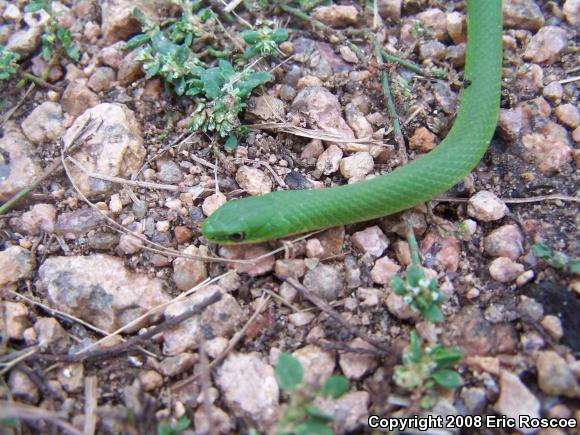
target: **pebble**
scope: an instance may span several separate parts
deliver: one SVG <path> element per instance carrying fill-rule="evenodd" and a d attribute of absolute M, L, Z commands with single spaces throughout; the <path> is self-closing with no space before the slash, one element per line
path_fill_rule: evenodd
<path fill-rule="evenodd" d="M 70 82 L 63 93 L 61 101 L 62 108 L 73 117 L 77 117 L 88 109 L 99 104 L 99 97 L 87 87 L 87 79 L 75 79 Z"/>
<path fill-rule="evenodd" d="M 26 118 L 22 123 L 22 130 L 28 139 L 35 144 L 42 144 L 48 141 L 55 141 L 60 140 L 64 132 L 63 122 L 64 122 L 62 107 L 57 103 L 45 101 L 34 109 Z"/>
<path fill-rule="evenodd" d="M 552 26 L 546 26 L 541 28 L 537 34 L 532 37 L 523 55 L 524 60 L 530 60 L 537 64 L 549 65 L 559 60 L 568 43 L 568 34 L 566 30 L 560 27 Z"/>
<path fill-rule="evenodd" d="M 9 21 L 19 22 L 22 18 L 22 15 L 17 5 L 13 4 L 7 4 L 2 14 L 2 18 Z"/>
<path fill-rule="evenodd" d="M 317 346 L 313 345 L 308 345 L 293 352 L 292 354 L 302 365 L 304 373 L 303 383 L 313 387 L 320 387 L 325 380 L 333 374 L 335 367 L 335 357 L 334 352 L 324 350 Z"/>
<path fill-rule="evenodd" d="M 0 314 L 0 319 L 4 314 L 4 326 L 7 337 L 14 340 L 22 340 L 24 337 L 24 332 L 30 325 L 28 319 L 29 310 L 28 310 L 27 306 L 21 303 L 6 301 L 2 305 L 3 312 Z"/>
<path fill-rule="evenodd" d="M 558 81 L 551 82 L 543 88 L 543 96 L 550 100 L 555 104 L 559 104 L 562 98 L 563 94 L 563 87 Z"/>
<path fill-rule="evenodd" d="M 140 125 L 132 111 L 123 104 L 113 103 L 102 103 L 84 112 L 67 131 L 62 139 L 67 146 L 90 119 L 103 119 L 97 132 L 98 123 L 94 123 L 86 134 L 92 136 L 80 150 L 76 152 L 75 157 L 88 171 L 96 172 L 100 174 L 124 178 L 128 178 L 140 169 L 143 163 L 146 152 L 143 143 Z M 109 192 L 113 188 L 113 183 L 92 178 L 87 175 L 75 166 L 71 165 L 70 170 L 71 176 L 80 190 L 89 198 Z"/>
<path fill-rule="evenodd" d="M 66 351 L 70 345 L 70 340 L 68 334 L 55 318 L 41 317 L 36 320 L 34 326 L 34 330 L 36 334 L 36 338 L 39 346 L 45 351 L 55 354 L 59 354 Z"/>
<path fill-rule="evenodd" d="M 249 166 L 241 166 L 238 170 L 235 177 L 236 181 L 240 186 L 243 189 L 252 196 L 257 195 L 262 195 L 272 191 L 272 181 L 263 171 Z"/>
<path fill-rule="evenodd" d="M 578 26 L 580 23 L 580 0 L 566 0 L 563 6 L 563 10 L 565 17 L 569 24 L 573 26 Z"/>
<path fill-rule="evenodd" d="M 56 219 L 56 210 L 54 206 L 50 204 L 37 204 L 32 206 L 30 210 L 22 215 L 20 224 L 23 231 L 28 234 L 33 235 L 38 235 L 43 232 L 49 234 L 54 231 Z"/>
<path fill-rule="evenodd" d="M 560 170 L 565 165 L 571 162 L 572 158 L 572 150 L 566 129 L 558 124 L 549 121 L 542 129 L 535 133 L 526 134 L 522 138 L 522 143 L 525 152 L 524 158 L 529 161 L 533 161 L 538 169 L 545 175 L 550 175 Z"/>
<path fill-rule="evenodd" d="M 349 126 L 354 132 L 355 136 L 360 139 L 367 139 L 373 137 L 373 128 L 371 124 L 360 110 L 355 104 L 351 102 L 346 105 L 345 110 L 346 121 Z"/>
<path fill-rule="evenodd" d="M 451 12 L 446 15 L 446 21 L 447 31 L 450 37 L 454 44 L 458 45 L 459 44 L 465 43 L 467 39 L 466 34 L 466 17 L 462 13 L 456 12 Z"/>
<path fill-rule="evenodd" d="M 208 276 L 207 266 L 205 261 L 178 257 L 173 262 L 173 279 L 177 288 L 185 291 L 191 289 L 206 279 Z M 207 249 L 204 247 L 197 248 L 196 246 L 191 245 L 183 250 L 183 254 L 194 256 L 207 256 Z"/>
<path fill-rule="evenodd" d="M 559 121 L 566 126 L 572 129 L 578 127 L 580 120 L 580 114 L 578 110 L 574 104 L 570 103 L 558 106 L 555 110 L 555 114 Z"/>
<path fill-rule="evenodd" d="M 163 386 L 163 378 L 157 371 L 153 370 L 146 370 L 140 372 L 138 376 L 139 381 L 144 391 L 152 391 L 157 389 Z"/>
<path fill-rule="evenodd" d="M 316 168 L 320 171 L 325 175 L 329 175 L 337 171 L 339 167 L 343 154 L 342 150 L 336 145 L 332 144 L 317 158 Z"/>
<path fill-rule="evenodd" d="M 295 98 L 296 94 L 296 90 L 292 87 L 288 85 L 283 84 L 280 88 L 279 93 L 280 98 L 285 101 L 291 101 Z"/>
<path fill-rule="evenodd" d="M 392 291 L 390 291 L 386 299 L 386 304 L 389 312 L 396 317 L 402 320 L 415 320 L 420 317 L 420 313 L 411 308 L 403 299 L 403 297 L 396 294 Z"/>
<path fill-rule="evenodd" d="M 435 8 L 431 8 L 417 14 L 416 16 L 420 21 L 424 28 L 432 30 L 436 39 L 440 41 L 446 41 L 448 37 L 447 28 L 447 19 L 445 14 L 442 10 Z"/>
<path fill-rule="evenodd" d="M 524 29 L 535 31 L 539 30 L 544 25 L 544 17 L 539 5 L 533 0 L 505 0 L 503 3 L 504 26 L 507 28 Z"/>
<path fill-rule="evenodd" d="M 174 234 L 176 242 L 180 245 L 185 244 L 191 241 L 193 234 L 192 230 L 185 226 L 176 226 L 174 229 Z"/>
<path fill-rule="evenodd" d="M 306 256 L 309 258 L 319 258 L 323 256 L 324 252 L 324 248 L 320 240 L 316 238 L 312 238 L 307 241 L 306 246 Z"/>
<path fill-rule="evenodd" d="M 38 165 L 35 155 L 35 148 L 26 138 L 15 124 L 9 121 L 3 126 L 3 134 L 0 138 L 0 148 L 2 152 L 0 155 L 0 202 L 4 202 L 18 192 L 23 188 L 28 186 L 43 173 Z"/>
<path fill-rule="evenodd" d="M 276 121 L 285 117 L 285 105 L 283 101 L 270 95 L 265 94 L 257 97 L 251 97 L 248 103 L 248 107 L 245 114 L 259 121 Z"/>
<path fill-rule="evenodd" d="M 211 195 L 204 199 L 202 206 L 202 210 L 205 215 L 209 216 L 227 202 L 225 195 L 220 192 Z"/>
<path fill-rule="evenodd" d="M 443 60 L 446 56 L 447 52 L 447 47 L 442 43 L 438 41 L 431 40 L 431 41 L 422 42 L 419 46 L 419 57 L 423 62 L 427 60 L 434 60 L 439 61 Z"/>
<path fill-rule="evenodd" d="M 557 316 L 551 315 L 547 315 L 542 319 L 541 324 L 542 326 L 555 341 L 559 341 L 563 336 L 564 332 L 561 321 Z"/>
<path fill-rule="evenodd" d="M 310 87 L 322 87 L 323 83 L 321 79 L 317 77 L 311 75 L 307 75 L 305 76 L 300 78 L 296 84 L 296 88 L 300 90 L 303 89 Z"/>
<path fill-rule="evenodd" d="M 549 350 L 540 352 L 537 358 L 536 365 L 538 373 L 538 384 L 541 390 L 548 395 L 555 396 L 580 397 L 580 388 L 576 379 L 573 373 L 570 369 L 565 359 L 564 359 L 554 351 Z"/>
<path fill-rule="evenodd" d="M 97 228 L 102 222 L 104 218 L 99 212 L 90 208 L 83 208 L 68 212 L 62 213 L 58 215 L 54 231 L 58 234 L 70 239 L 75 239 L 79 236 L 85 234 L 91 230 Z"/>
<path fill-rule="evenodd" d="M 192 368 L 197 361 L 197 356 L 194 354 L 185 352 L 174 356 L 163 359 L 159 365 L 159 370 L 163 376 L 172 377 L 180 374 Z"/>
<path fill-rule="evenodd" d="M 375 263 L 371 271 L 370 276 L 374 283 L 381 285 L 389 285 L 393 277 L 401 270 L 401 266 L 396 263 L 396 262 L 385 256 L 386 257 L 379 258 Z"/>
<path fill-rule="evenodd" d="M 289 284 L 285 282 L 283 282 L 281 286 L 279 291 L 280 295 L 286 302 L 291 303 L 292 303 L 297 299 L 298 295 L 298 291 L 293 287 Z"/>
<path fill-rule="evenodd" d="M 516 141 L 519 137 L 521 133 L 522 125 L 522 113 L 521 109 L 515 108 L 517 109 L 500 109 L 500 113 L 498 123 L 498 130 L 499 134 L 503 139 L 511 141 Z"/>
<path fill-rule="evenodd" d="M 514 281 L 520 274 L 524 272 L 524 266 L 514 261 L 509 258 L 503 257 L 499 257 L 492 261 L 489 267 L 489 272 L 492 278 L 497 281 L 504 283 L 508 283 Z"/>
<path fill-rule="evenodd" d="M 163 282 L 142 273 L 133 273 L 126 268 L 122 259 L 102 254 L 95 254 L 88 256 L 71 256 L 67 257 L 53 256 L 46 259 L 39 269 L 39 277 L 47 293 L 49 305 L 86 321 L 104 330 L 111 332 L 139 317 L 150 309 L 168 301 L 169 297 L 163 291 Z M 142 323 L 134 326 L 131 330 L 143 326 Z"/>
<path fill-rule="evenodd" d="M 482 414 L 484 411 L 487 404 L 487 396 L 485 388 L 477 387 L 464 387 L 461 391 L 460 395 L 468 411 L 472 414 Z"/>
<path fill-rule="evenodd" d="M 420 127 L 415 130 L 412 136 L 409 140 L 409 145 L 410 149 L 416 150 L 420 152 L 425 153 L 430 151 L 436 147 L 436 135 L 431 132 L 425 127 Z"/>
<path fill-rule="evenodd" d="M 367 228 L 362 231 L 356 232 L 351 236 L 351 240 L 354 246 L 366 254 L 376 257 L 380 257 L 389 245 L 389 240 L 383 232 L 380 227 L 375 225 Z"/>
<path fill-rule="evenodd" d="M 399 22 L 401 16 L 402 4 L 402 0 L 378 0 L 377 4 L 379 13 L 383 19 L 391 19 L 395 22 Z"/>
<path fill-rule="evenodd" d="M 402 266 L 407 266 L 411 264 L 411 252 L 408 243 L 405 241 L 399 240 L 394 243 L 393 248 L 398 261 Z"/>
<path fill-rule="evenodd" d="M 374 161 L 371 155 L 367 152 L 359 152 L 355 154 L 340 160 L 339 168 L 342 175 L 350 181 L 359 181 L 374 170 Z"/>
<path fill-rule="evenodd" d="M 439 107 L 446 113 L 452 115 L 456 113 L 459 102 L 459 98 L 457 93 L 451 90 L 450 85 L 446 82 L 440 81 L 436 81 L 432 85 L 434 92 L 435 99 Z"/>
<path fill-rule="evenodd" d="M 26 58 L 33 54 L 37 50 L 40 45 L 41 37 L 43 33 L 43 27 L 50 18 L 48 14 L 43 9 L 37 13 L 41 18 L 38 23 L 39 24 L 13 32 L 8 39 L 5 44 L 6 49 L 21 55 L 22 59 Z"/>
<path fill-rule="evenodd" d="M 276 260 L 274 271 L 277 277 L 281 278 L 287 278 L 291 277 L 297 279 L 302 277 L 306 272 L 306 267 L 303 259 L 287 259 L 285 260 Z"/>
<path fill-rule="evenodd" d="M 515 91 L 522 95 L 523 98 L 531 98 L 537 94 L 543 88 L 543 68 L 536 64 L 525 64 L 517 70 L 515 81 Z"/>
<path fill-rule="evenodd" d="M 465 63 L 466 47 L 467 47 L 466 43 L 462 43 L 454 46 L 447 47 L 447 51 L 446 58 L 457 68 L 463 67 Z"/>
<path fill-rule="evenodd" d="M 356 290 L 357 299 L 360 301 L 360 307 L 371 307 L 378 306 L 382 298 L 383 291 L 375 288 L 370 288 L 358 287 Z"/>
<path fill-rule="evenodd" d="M 517 308 L 517 311 L 519 315 L 527 319 L 530 319 L 538 323 L 542 318 L 544 314 L 543 306 L 534 299 L 528 297 L 523 294 L 520 298 Z"/>
<path fill-rule="evenodd" d="M 116 234 L 110 233 L 99 233 L 101 232 L 90 235 L 88 241 L 91 248 L 98 250 L 107 250 L 111 249 L 118 244 L 119 238 Z"/>
<path fill-rule="evenodd" d="M 72 393 L 78 393 L 83 390 L 85 377 L 84 376 L 84 367 L 82 363 L 71 363 L 63 366 L 58 370 L 57 377 L 59 382 L 65 391 Z"/>
<path fill-rule="evenodd" d="M 522 382 L 518 376 L 506 370 L 502 370 L 500 374 L 500 396 L 494 407 L 499 413 L 509 418 L 515 419 L 518 430 L 523 433 L 533 433 L 537 431 L 536 429 L 525 428 L 518 425 L 518 420 L 519 416 L 524 415 L 534 418 L 540 418 L 540 402 L 529 390 Z"/>
<path fill-rule="evenodd" d="M 318 7 L 313 11 L 312 16 L 315 19 L 320 21 L 329 26 L 337 28 L 342 28 L 351 25 L 357 24 L 359 17 L 358 9 L 352 5 L 333 5 L 331 6 L 322 6 Z"/>
<path fill-rule="evenodd" d="M 119 237 L 119 241 L 116 248 L 116 251 L 121 254 L 132 255 L 138 253 L 142 249 L 144 241 L 130 234 L 123 234 Z"/>
<path fill-rule="evenodd" d="M 299 312 L 289 315 L 288 317 L 291 323 L 295 326 L 299 328 L 304 326 L 312 322 L 316 317 L 314 314 L 307 312 Z"/>
<path fill-rule="evenodd" d="M 533 270 L 529 270 L 524 272 L 520 275 L 518 277 L 516 280 L 516 285 L 520 287 L 526 284 L 531 281 L 534 277 L 535 275 Z"/>
<path fill-rule="evenodd" d="M 97 67 L 90 76 L 87 84 L 89 88 L 95 92 L 101 92 L 109 90 L 113 85 L 116 79 L 116 75 L 114 70 L 110 67 L 105 66 L 103 67 Z"/>
<path fill-rule="evenodd" d="M 106 2 L 102 4 L 101 9 L 102 30 L 104 42 L 108 44 L 118 41 L 128 40 L 131 36 L 141 32 L 141 24 L 134 16 L 132 12 L 136 4 L 130 0 L 117 0 L 111 3 Z M 161 9 L 158 4 L 154 4 L 140 1 L 138 4 L 139 9 L 145 16 L 149 20 L 156 22 L 159 18 L 159 13 Z"/>
<path fill-rule="evenodd" d="M 515 261 L 522 255 L 523 249 L 523 235 L 517 225 L 504 225 L 495 230 L 484 239 L 484 248 L 487 254 L 493 257 L 507 257 Z"/>
<path fill-rule="evenodd" d="M 242 315 L 242 310 L 236 299 L 229 294 L 224 293 L 221 300 L 207 307 L 201 314 L 192 316 L 175 327 L 163 332 L 163 353 L 171 357 L 197 347 L 202 336 L 206 337 L 228 337 L 233 333 L 241 321 Z M 223 293 L 222 289 L 216 285 L 210 285 L 200 289 L 188 297 L 168 305 L 164 312 L 165 319 L 173 318 L 192 309 L 197 305 L 211 296 L 217 291 Z"/>
<path fill-rule="evenodd" d="M 195 433 L 202 434 L 218 433 L 223 434 L 229 434 L 234 432 L 235 425 L 230 416 L 222 409 L 212 405 L 209 411 L 211 416 L 211 422 L 208 418 L 208 413 L 203 406 L 199 407 L 194 414 L 194 424 L 196 431 Z"/>
<path fill-rule="evenodd" d="M 19 246 L 9 246 L 8 248 L 0 252 L 0 288 L 17 282 L 21 279 L 30 278 L 32 275 L 32 270 L 33 266 L 30 252 Z"/>
<path fill-rule="evenodd" d="M 223 399 L 229 408 L 244 415 L 258 424 L 263 423 L 271 423 L 276 419 L 279 399 L 279 389 L 273 367 L 264 362 L 257 353 L 241 354 L 231 352 L 217 371 L 216 383 L 223 395 Z"/>
<path fill-rule="evenodd" d="M 317 296 L 328 302 L 337 300 L 342 294 L 344 286 L 344 279 L 340 272 L 335 267 L 328 265 L 320 264 L 307 272 L 304 278 L 303 283 L 305 287 Z"/>
<path fill-rule="evenodd" d="M 266 245 L 251 244 L 243 247 L 241 246 L 222 246 L 220 249 L 220 256 L 230 259 L 241 259 L 250 260 L 263 256 L 260 260 L 256 260 L 246 264 L 238 263 L 231 265 L 238 274 L 246 274 L 253 277 L 263 275 L 270 272 L 274 269 L 275 260 L 273 255 L 264 256 L 270 252 Z"/>
<path fill-rule="evenodd" d="M 490 222 L 502 219 L 508 211 L 508 209 L 504 202 L 493 193 L 489 191 L 480 191 L 471 197 L 468 202 L 468 215 L 479 221 Z"/>
<path fill-rule="evenodd" d="M 306 145 L 302 151 L 301 155 L 301 159 L 317 159 L 324 151 L 324 147 L 321 140 L 317 139 L 313 139 Z"/>
<path fill-rule="evenodd" d="M 319 398 L 315 400 L 314 404 L 325 414 L 333 417 L 334 421 L 333 425 L 334 433 L 356 433 L 356 430 L 365 426 L 368 419 L 370 396 L 368 392 L 364 391 L 352 391 L 335 400 Z"/>
<path fill-rule="evenodd" d="M 344 45 L 339 47 L 339 51 L 341 56 L 346 62 L 354 64 L 357 64 L 359 60 L 356 54 L 349 46 Z"/>
<path fill-rule="evenodd" d="M 345 352 L 339 352 L 339 365 L 344 375 L 350 380 L 357 381 L 361 379 L 375 368 L 377 364 L 377 358 L 372 354 L 367 353 Z M 361 349 L 373 351 L 376 350 L 373 346 L 360 338 L 357 337 L 346 345 L 354 349 Z"/>
<path fill-rule="evenodd" d="M 38 388 L 35 383 L 31 381 L 29 377 L 21 371 L 17 369 L 11 369 L 8 380 L 8 384 L 11 396 L 16 399 L 32 404 L 35 404 L 39 401 L 40 395 Z"/>
<path fill-rule="evenodd" d="M 228 339 L 224 337 L 217 337 L 206 341 L 206 349 L 207 353 L 210 358 L 214 359 L 221 355 L 226 349 L 229 343 Z"/>
<path fill-rule="evenodd" d="M 163 159 L 157 161 L 157 170 L 156 176 L 159 181 L 163 183 L 170 184 L 177 184 L 183 180 L 183 173 L 181 169 L 177 163 L 173 160 L 167 160 Z"/>

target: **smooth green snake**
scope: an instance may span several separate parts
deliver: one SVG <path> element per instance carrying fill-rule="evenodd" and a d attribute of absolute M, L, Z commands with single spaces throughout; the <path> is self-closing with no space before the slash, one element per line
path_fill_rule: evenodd
<path fill-rule="evenodd" d="M 495 130 L 500 106 L 502 55 L 502 13 L 501 0 L 468 0 L 467 28 L 468 42 L 464 75 L 465 85 L 461 95 L 461 102 L 454 125 L 445 139 L 430 153 L 385 175 L 354 184 L 324 189 L 280 191 L 228 202 L 208 217 L 202 225 L 202 233 L 208 241 L 224 244 L 241 243 L 254 243 L 301 233 L 378 218 L 404 210 L 429 200 L 446 191 L 457 183 L 475 167 L 484 155 Z"/>

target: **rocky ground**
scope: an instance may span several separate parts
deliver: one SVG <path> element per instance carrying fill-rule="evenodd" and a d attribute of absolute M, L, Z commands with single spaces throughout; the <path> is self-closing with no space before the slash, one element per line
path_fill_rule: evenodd
<path fill-rule="evenodd" d="M 446 136 L 458 106 L 466 35 L 465 1 L 442 0 L 379 0 L 376 17 L 364 2 L 314 8 L 311 15 L 328 27 L 324 30 L 261 3 L 243 2 L 229 15 L 220 1 L 208 5 L 223 18 L 229 37 L 257 20 L 273 20 L 290 31 L 277 59 L 262 60 L 258 67 L 274 72 L 275 80 L 255 90 L 241 119 L 252 128 L 234 152 L 224 150 L 219 136 L 193 132 L 186 127 L 193 100 L 167 92 L 159 78 L 145 79 L 135 51 L 124 50 L 125 41 L 141 29 L 130 13 L 135 4 L 156 21 L 180 15 L 176 2 L 65 0 L 53 3 L 61 26 L 69 28 L 81 56 L 77 62 L 61 57 L 50 69 L 38 53 L 43 30 L 37 14 L 23 11 L 26 2 L 0 0 L 0 42 L 22 56 L 20 76 L 0 83 L 3 116 L 0 143 L 0 201 L 5 202 L 56 162 L 58 169 L 16 207 L 0 217 L 1 375 L 2 433 L 150 433 L 190 419 L 182 433 L 239 433 L 272 431 L 288 404 L 288 395 L 280 390 L 273 368 L 281 352 L 292 353 L 303 365 L 306 384 L 315 386 L 334 373 L 348 377 L 351 389 L 339 399 L 318 399 L 317 406 L 334 419 L 334 433 L 363 433 L 368 415 L 401 416 L 417 413 L 415 394 L 396 385 L 392 376 L 414 328 L 425 345 L 459 346 L 463 356 L 458 368 L 464 384 L 454 390 L 438 390 L 433 414 L 574 417 L 579 422 L 580 280 L 568 269 L 559 269 L 532 254 L 532 246 L 540 241 L 571 258 L 579 255 L 577 198 L 580 132 L 578 106 L 580 1 L 504 0 L 504 67 L 502 109 L 493 144 L 478 167 L 444 198 L 385 219 L 328 230 L 305 238 L 238 247 L 217 246 L 206 241 L 199 230 L 204 219 L 226 201 L 281 189 L 318 188 L 352 183 L 388 172 L 402 163 L 380 83 L 381 70 L 359 30 L 372 29 L 387 53 L 419 64 L 426 71 L 435 67 L 447 72 L 448 80 L 429 79 L 388 60 L 386 64 L 410 161 L 433 149 Z M 428 323 L 393 291 L 390 280 L 412 263 L 404 223 L 411 222 L 419 244 L 422 264 L 445 296 L 443 324 Z M 50 72 L 41 84 L 16 86 L 25 71 L 40 77 L 45 70 Z M 63 149 L 74 148 L 65 170 L 58 166 Z M 288 278 L 298 280 L 308 293 L 290 284 Z M 544 429 L 543 434 L 567 433 L 564 429 Z M 308 295 L 326 302 L 313 305 Z M 482 433 L 506 432 L 481 428 Z"/>

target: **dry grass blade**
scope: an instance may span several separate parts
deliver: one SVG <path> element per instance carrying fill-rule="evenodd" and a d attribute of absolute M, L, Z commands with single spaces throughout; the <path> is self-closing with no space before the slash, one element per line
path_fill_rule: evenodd
<path fill-rule="evenodd" d="M 83 435 L 92 435 L 95 433 L 97 421 L 97 417 L 96 413 L 98 401 L 97 390 L 97 376 L 90 376 L 85 379 L 85 407 L 84 405 L 85 417 L 84 422 Z"/>
<path fill-rule="evenodd" d="M 59 413 L 48 411 L 44 409 L 24 404 L 6 401 L 0 401 L 0 419 L 7 419 L 12 418 L 22 420 L 31 420 L 29 421 L 43 420 L 47 421 L 61 428 L 66 432 L 78 435 L 84 435 L 70 424 L 63 420 L 64 415 Z"/>

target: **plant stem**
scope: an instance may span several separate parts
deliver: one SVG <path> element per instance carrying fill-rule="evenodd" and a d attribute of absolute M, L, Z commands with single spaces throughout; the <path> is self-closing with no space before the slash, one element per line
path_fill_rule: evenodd
<path fill-rule="evenodd" d="M 324 31 L 329 30 L 329 27 L 317 20 L 313 19 L 307 14 L 300 10 L 283 3 L 279 3 L 278 6 L 284 11 L 296 17 L 305 21 L 311 22 L 318 30 Z"/>
<path fill-rule="evenodd" d="M 428 78 L 447 79 L 448 77 L 447 73 L 443 71 L 428 71 L 418 65 L 414 63 L 390 54 L 385 50 L 381 47 L 381 53 L 384 59 L 397 63 L 402 66 L 416 73 Z"/>

